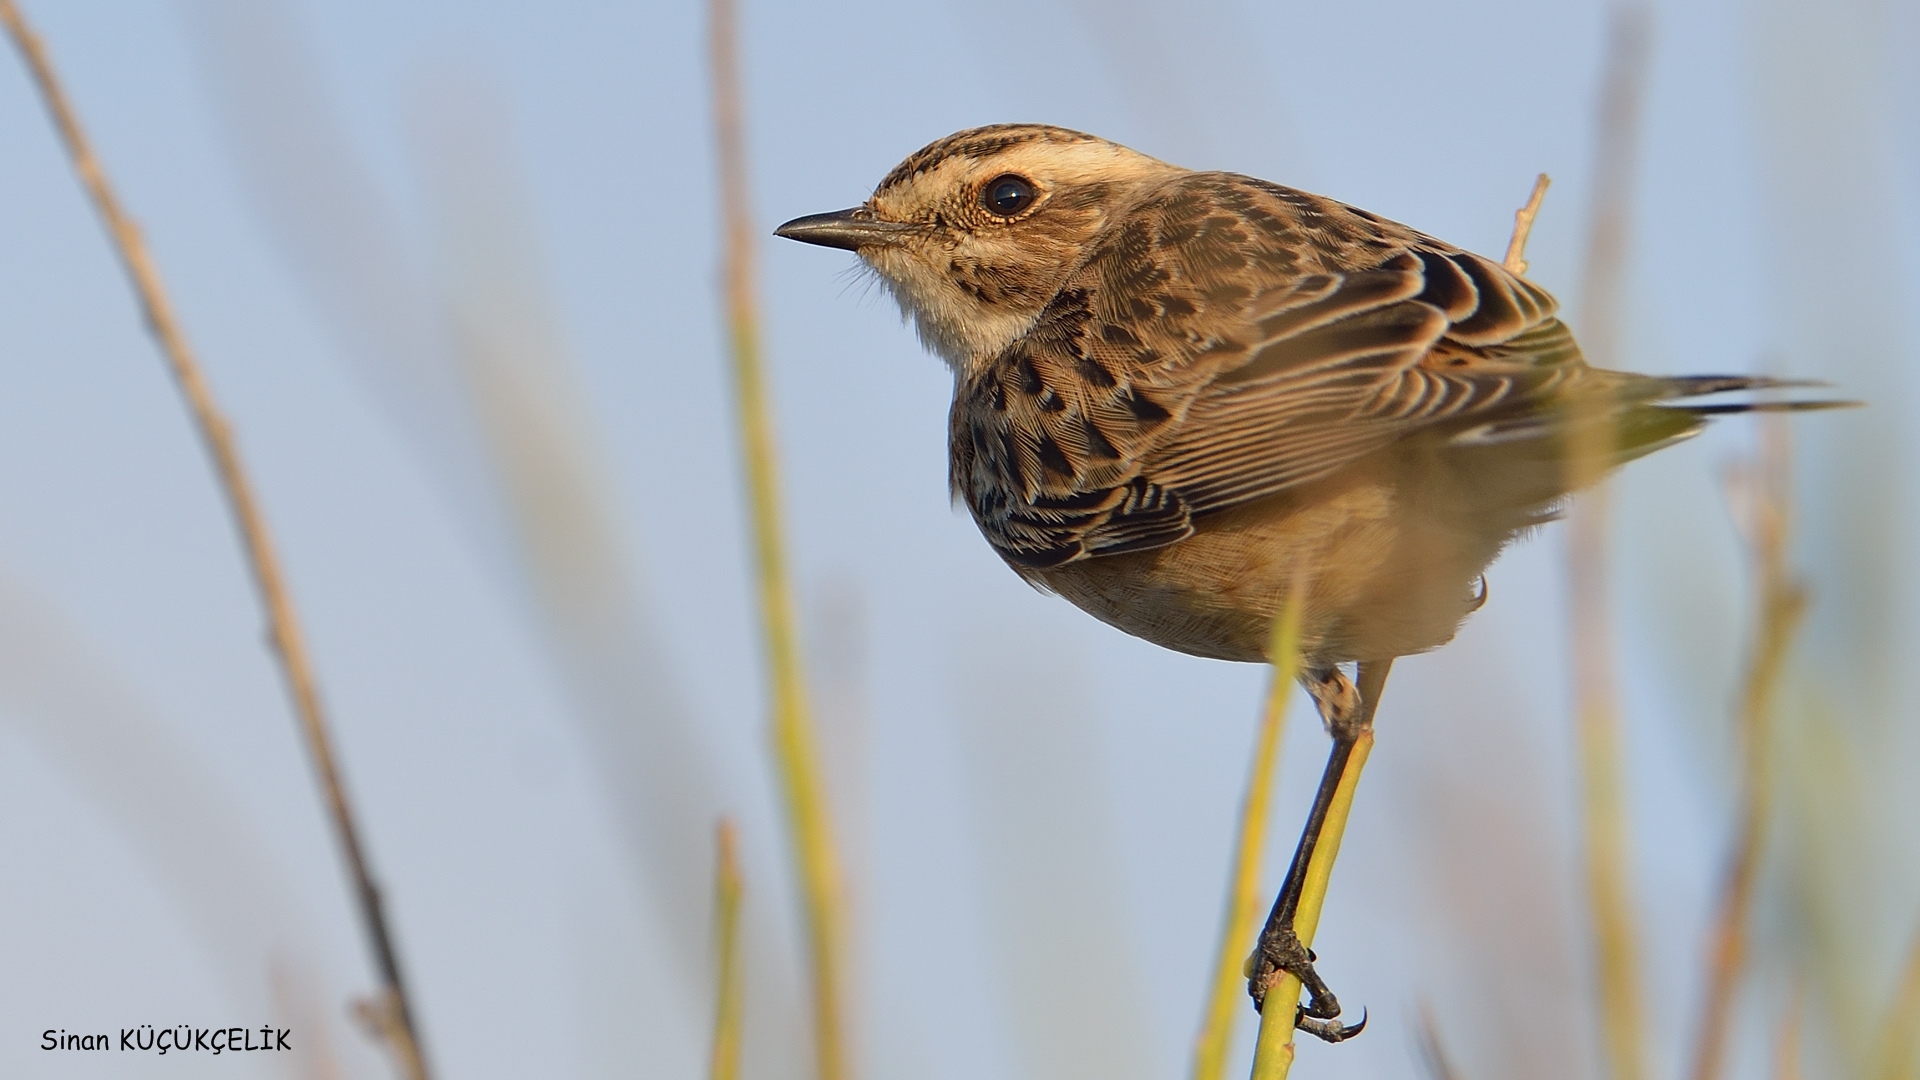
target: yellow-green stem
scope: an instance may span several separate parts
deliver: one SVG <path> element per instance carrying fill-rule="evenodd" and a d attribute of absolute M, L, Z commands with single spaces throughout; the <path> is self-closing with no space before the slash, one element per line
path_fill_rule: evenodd
<path fill-rule="evenodd" d="M 1303 945 L 1311 947 L 1341 844 L 1357 785 L 1375 739 L 1370 723 L 1362 728 L 1339 780 L 1321 832 L 1309 863 L 1294 920 L 1294 931 Z M 1251 1075 L 1253 1080 L 1286 1080 L 1294 1057 L 1293 1037 L 1301 985 L 1297 977 L 1287 973 L 1277 980 L 1266 996 Z"/>
<path fill-rule="evenodd" d="M 763 638 L 772 704 L 772 734 L 790 836 L 801 880 L 811 977 L 817 1066 L 821 1080 L 841 1080 L 849 1073 L 841 1036 L 841 955 L 843 908 L 841 876 L 804 687 L 793 600 L 785 560 L 776 453 L 760 355 L 754 286 L 752 221 L 748 201 L 734 6 L 732 0 L 711 0 L 710 19 L 713 94 L 725 238 L 725 287 L 739 436 L 748 489 L 752 549 L 759 590 Z"/>
<path fill-rule="evenodd" d="M 1274 624 L 1269 651 L 1272 679 L 1257 739 L 1240 820 L 1234 865 L 1203 1025 L 1196 1041 L 1192 1080 L 1219 1080 L 1224 1074 L 1235 1019 L 1245 999 L 1244 957 L 1257 928 L 1261 901 L 1260 870 L 1265 847 L 1273 784 L 1285 722 L 1287 701 L 1298 670 L 1302 588 L 1296 585 Z"/>

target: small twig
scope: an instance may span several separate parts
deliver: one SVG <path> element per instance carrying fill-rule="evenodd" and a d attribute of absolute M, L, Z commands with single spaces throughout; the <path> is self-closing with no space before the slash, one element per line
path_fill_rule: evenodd
<path fill-rule="evenodd" d="M 738 951 L 738 918 L 743 890 L 743 883 L 738 860 L 736 828 L 731 819 L 723 819 L 717 829 L 715 890 L 713 904 L 718 964 L 714 1032 L 709 1071 L 710 1080 L 736 1080 L 739 1070 L 742 1024 L 743 988 Z"/>
<path fill-rule="evenodd" d="M 1575 403 L 1567 462 L 1569 490 L 1590 489 L 1573 505 L 1568 528 L 1569 610 L 1589 906 L 1594 940 L 1601 1040 L 1613 1080 L 1637 1080 L 1646 1074 L 1637 933 L 1631 885 L 1631 856 L 1610 612 L 1606 554 L 1610 499 L 1603 479 L 1614 455 L 1614 424 L 1607 418 L 1613 404 L 1601 393 Z M 1601 369 L 1618 367 L 1634 172 L 1650 35 L 1650 14 L 1644 6 L 1629 3 L 1614 10 L 1596 133 L 1594 201 L 1581 294 L 1582 338 L 1588 358 Z"/>
<path fill-rule="evenodd" d="M 1527 203 L 1515 213 L 1515 223 L 1503 264 L 1510 273 L 1524 277 L 1528 270 L 1528 264 L 1524 257 L 1526 246 L 1535 220 L 1551 180 L 1547 173 L 1538 174 Z"/>
<path fill-rule="evenodd" d="M 0 15 L 43 100 L 83 187 L 90 197 L 129 276 L 149 327 L 172 371 L 208 453 L 232 513 L 265 610 L 272 641 L 354 883 L 361 915 L 373 948 L 382 985 L 368 1006 L 407 1077 L 424 1080 L 428 1074 L 378 889 L 367 862 L 336 760 L 314 673 L 273 543 L 234 437 L 189 346 L 138 229 L 113 192 L 57 76 L 45 48 L 11 0 L 0 0 Z"/>
<path fill-rule="evenodd" d="M 775 446 L 760 355 L 753 272 L 753 230 L 747 190 L 734 0 L 711 0 L 709 11 L 713 101 L 725 237 L 725 289 L 741 450 L 749 492 L 752 538 L 771 695 L 773 739 L 785 796 L 786 817 L 801 878 L 811 966 L 816 1052 L 820 1080 L 841 1080 L 849 1073 L 841 1036 L 842 945 L 844 914 L 842 878 L 803 680 L 792 594 L 785 560 Z"/>
<path fill-rule="evenodd" d="M 1791 575 L 1785 559 L 1791 512 L 1785 419 L 1776 415 L 1762 426 L 1763 443 L 1759 463 L 1729 477 L 1730 501 L 1746 503 L 1746 534 L 1753 562 L 1757 612 L 1737 714 L 1743 768 L 1737 832 L 1710 935 L 1707 993 L 1692 1073 L 1693 1080 L 1716 1080 L 1722 1071 L 1735 998 L 1746 960 L 1748 928 L 1772 811 L 1772 706 L 1783 677 L 1788 648 L 1808 606 L 1808 590 Z"/>
<path fill-rule="evenodd" d="M 1242 806 L 1234 865 L 1202 1030 L 1196 1041 L 1192 1080 L 1219 1080 L 1224 1074 L 1234 1023 L 1245 994 L 1244 954 L 1257 929 L 1261 906 L 1260 872 L 1271 808 L 1273 784 L 1285 723 L 1288 698 L 1298 672 L 1300 627 L 1304 583 L 1296 581 L 1279 616 L 1275 619 L 1269 650 L 1272 678 L 1256 742 L 1246 795 Z"/>

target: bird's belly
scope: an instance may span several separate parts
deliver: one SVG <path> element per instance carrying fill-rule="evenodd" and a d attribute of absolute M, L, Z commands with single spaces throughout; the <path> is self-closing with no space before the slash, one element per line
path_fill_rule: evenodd
<path fill-rule="evenodd" d="M 1022 575 L 1116 628 L 1168 648 L 1208 658 L 1264 662 L 1274 620 L 1297 581 L 1305 584 L 1301 651 L 1309 664 L 1384 659 L 1432 649 L 1451 640 L 1462 620 L 1478 606 L 1477 578 L 1518 530 L 1464 521 L 1456 514 L 1435 513 L 1398 486 L 1362 477 L 1237 508 L 1198 520 L 1196 534 L 1173 545 L 1147 551 L 1091 558 Z"/>

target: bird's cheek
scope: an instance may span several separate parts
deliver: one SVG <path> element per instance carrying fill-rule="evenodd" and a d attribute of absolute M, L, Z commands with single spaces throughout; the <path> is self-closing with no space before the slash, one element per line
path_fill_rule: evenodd
<path fill-rule="evenodd" d="M 943 274 L 920 259 L 897 249 L 876 249 L 861 255 L 888 285 L 895 298 L 911 313 L 923 314 L 940 303 L 945 281 Z"/>
<path fill-rule="evenodd" d="M 901 283 L 909 276 L 907 272 L 912 262 L 899 249 L 892 247 L 869 247 L 857 251 L 858 256 L 880 276 L 892 282 Z"/>

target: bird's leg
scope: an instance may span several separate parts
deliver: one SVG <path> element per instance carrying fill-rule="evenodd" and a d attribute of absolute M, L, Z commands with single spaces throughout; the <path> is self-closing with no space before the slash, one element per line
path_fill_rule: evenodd
<path fill-rule="evenodd" d="M 1282 972 L 1299 978 L 1308 1000 L 1299 1009 L 1296 1027 L 1329 1042 L 1339 1042 L 1358 1034 L 1365 1024 L 1343 1025 L 1337 1022 L 1341 1010 L 1336 998 L 1314 968 L 1316 956 L 1301 940 L 1294 924 L 1308 871 L 1330 809 L 1359 738 L 1369 728 L 1391 664 L 1390 660 L 1360 664 L 1358 687 L 1334 666 L 1311 668 L 1300 679 L 1319 708 L 1333 744 L 1310 814 L 1283 884 L 1248 965 L 1249 991 L 1258 1009 L 1263 1007 L 1267 990 Z"/>
<path fill-rule="evenodd" d="M 1344 772 L 1358 734 L 1361 711 L 1355 686 L 1336 668 L 1332 666 L 1308 670 L 1301 679 L 1319 707 L 1333 743 L 1317 794 L 1284 882 L 1263 929 L 1250 964 L 1249 990 L 1257 1009 L 1264 1007 L 1266 992 L 1282 972 L 1298 977 L 1308 997 L 1300 1007 L 1299 1021 L 1334 1021 L 1342 1012 L 1336 998 L 1314 968 L 1315 954 L 1300 940 L 1294 925 L 1304 880 L 1340 778 Z M 1328 1034 L 1309 1026 L 1307 1030 L 1324 1038 Z"/>

